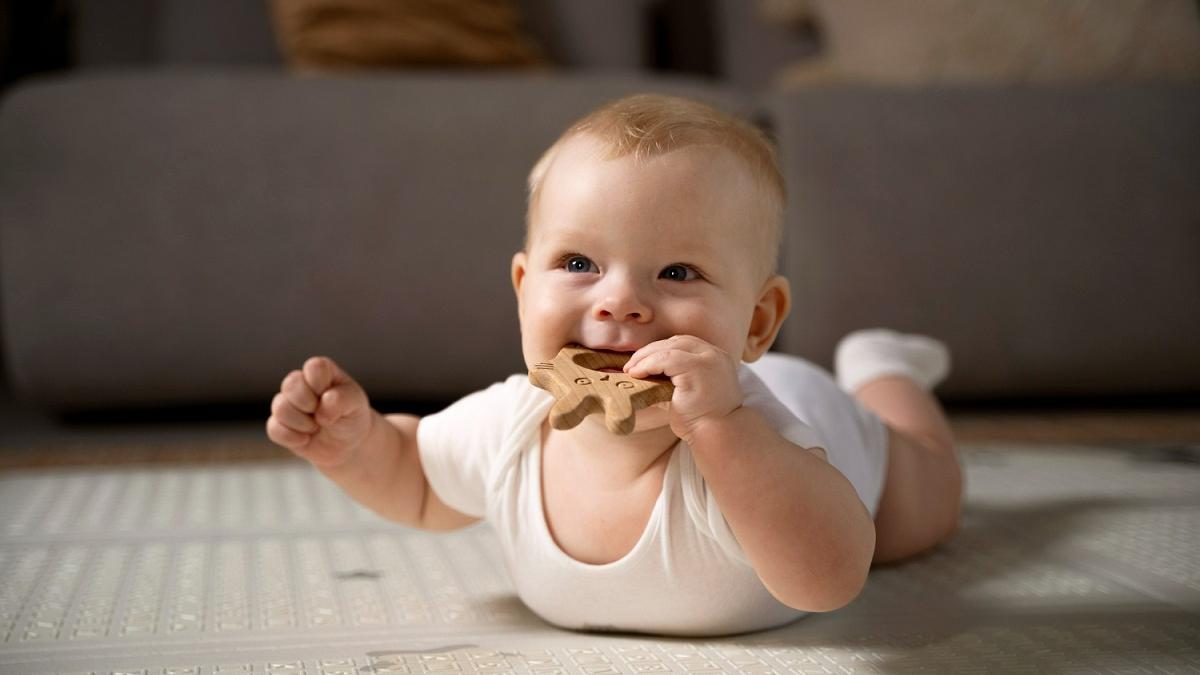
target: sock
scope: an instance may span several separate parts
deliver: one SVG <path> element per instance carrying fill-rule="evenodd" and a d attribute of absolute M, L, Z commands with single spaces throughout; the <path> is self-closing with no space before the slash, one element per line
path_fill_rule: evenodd
<path fill-rule="evenodd" d="M 927 391 L 931 390 L 946 377 L 950 367 L 950 357 L 948 349 L 942 342 L 930 337 L 912 334 L 904 334 L 884 329 L 857 330 L 843 338 L 836 348 L 835 365 L 837 382 L 844 391 L 851 394 L 869 381 L 888 375 L 898 375 L 910 378 Z"/>

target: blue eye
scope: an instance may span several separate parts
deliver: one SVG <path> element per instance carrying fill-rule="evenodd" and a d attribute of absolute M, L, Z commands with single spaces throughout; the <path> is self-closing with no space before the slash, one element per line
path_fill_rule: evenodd
<path fill-rule="evenodd" d="M 660 273 L 659 278 L 675 281 L 691 281 L 699 278 L 699 276 L 693 268 L 683 265 L 676 264 L 666 267 Z"/>
<path fill-rule="evenodd" d="M 585 273 L 595 271 L 595 265 L 591 260 L 583 256 L 573 256 L 566 260 L 565 267 L 566 271 L 576 273 Z"/>

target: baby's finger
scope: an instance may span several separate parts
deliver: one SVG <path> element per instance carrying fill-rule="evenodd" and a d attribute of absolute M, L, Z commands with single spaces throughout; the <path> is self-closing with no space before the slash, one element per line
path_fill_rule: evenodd
<path fill-rule="evenodd" d="M 317 355 L 306 360 L 302 368 L 304 378 L 306 383 L 318 397 L 331 387 L 350 379 L 331 358 Z"/>
<path fill-rule="evenodd" d="M 688 370 L 691 363 L 695 361 L 696 355 L 680 349 L 667 348 L 647 355 L 631 368 L 626 369 L 627 374 L 635 378 L 643 378 L 653 375 L 661 374 L 667 377 L 673 377 Z"/>
<path fill-rule="evenodd" d="M 301 450 L 309 443 L 311 436 L 301 433 L 282 424 L 276 417 L 273 416 L 268 419 L 266 426 L 267 434 L 269 439 L 276 444 L 293 451 Z"/>
<path fill-rule="evenodd" d="M 654 354 L 673 349 L 684 348 L 689 344 L 687 340 L 690 336 L 676 335 L 666 339 L 655 341 L 644 346 L 635 352 L 623 368 L 626 373 L 636 377 L 633 370 Z M 651 371 L 655 373 L 660 371 Z"/>
<path fill-rule="evenodd" d="M 317 396 L 306 382 L 303 372 L 299 370 L 292 370 L 284 379 L 279 390 L 296 409 L 310 414 L 316 411 L 318 401 Z"/>
<path fill-rule="evenodd" d="M 295 431 L 305 434 L 315 433 L 320 429 L 312 416 L 295 407 L 282 391 L 274 397 L 271 407 L 272 416 L 285 426 Z"/>
<path fill-rule="evenodd" d="M 672 338 L 654 341 L 645 345 L 633 353 L 630 358 L 625 364 L 623 368 L 626 373 L 630 373 L 632 369 L 648 356 L 670 347 Z"/>
<path fill-rule="evenodd" d="M 349 381 L 328 389 L 321 395 L 315 415 L 316 422 L 322 425 L 329 425 L 344 417 L 352 415 L 367 408 L 368 404 L 365 392 L 356 383 Z"/>

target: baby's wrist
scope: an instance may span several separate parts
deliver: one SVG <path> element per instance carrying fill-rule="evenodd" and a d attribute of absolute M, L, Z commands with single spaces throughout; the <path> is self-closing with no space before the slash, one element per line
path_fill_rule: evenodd
<path fill-rule="evenodd" d="M 324 474 L 353 472 L 358 466 L 369 466 L 373 463 L 370 458 L 372 448 L 381 446 L 387 442 L 387 433 L 390 427 L 378 412 L 369 408 L 368 427 L 366 433 L 356 443 L 347 443 L 345 448 L 330 461 L 322 463 L 314 463 Z"/>
<path fill-rule="evenodd" d="M 723 438 L 736 433 L 739 426 L 743 424 L 744 413 L 748 410 L 740 404 L 727 412 L 720 414 L 713 414 L 703 415 L 688 422 L 684 428 L 675 430 L 677 435 L 692 448 L 696 448 L 698 444 L 703 446 L 710 438 Z"/>

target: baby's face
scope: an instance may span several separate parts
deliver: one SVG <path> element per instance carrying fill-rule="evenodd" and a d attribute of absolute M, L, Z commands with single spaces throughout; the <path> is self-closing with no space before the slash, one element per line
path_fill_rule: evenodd
<path fill-rule="evenodd" d="M 639 162 L 630 156 L 606 160 L 598 143 L 584 135 L 566 141 L 542 182 L 539 200 L 531 214 L 529 249 L 513 258 L 513 280 L 518 294 L 524 358 L 527 364 L 552 360 L 563 346 L 576 342 L 590 348 L 632 352 L 649 343 L 682 333 L 699 337 L 740 359 L 745 349 L 753 311 L 762 286 L 757 240 L 762 234 L 755 188 L 750 174 L 729 151 L 713 146 L 689 147 Z"/>

